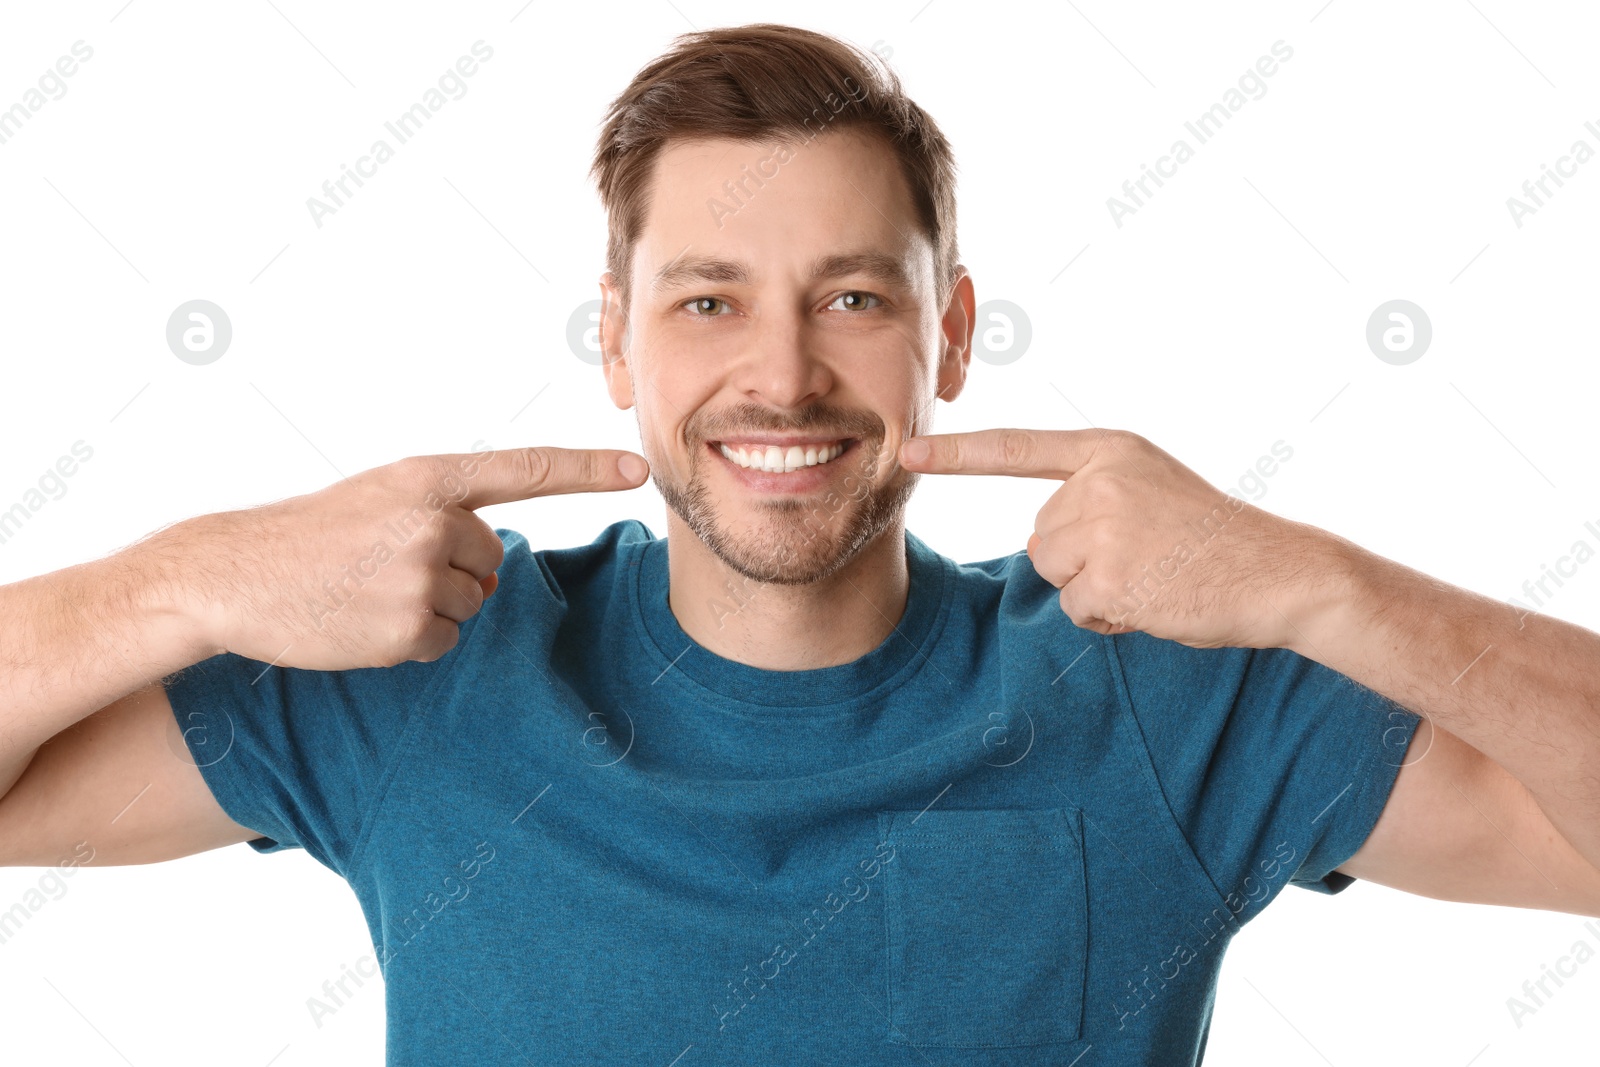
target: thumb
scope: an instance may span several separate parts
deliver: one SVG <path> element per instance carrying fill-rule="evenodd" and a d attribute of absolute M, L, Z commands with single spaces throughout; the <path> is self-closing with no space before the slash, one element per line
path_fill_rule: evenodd
<path fill-rule="evenodd" d="M 638 487 L 649 473 L 648 463 L 634 452 L 612 449 L 572 449 L 546 446 L 503 450 L 457 456 L 435 457 L 451 477 L 465 482 L 465 492 L 456 503 L 469 510 L 493 504 L 566 493 L 618 491 Z"/>

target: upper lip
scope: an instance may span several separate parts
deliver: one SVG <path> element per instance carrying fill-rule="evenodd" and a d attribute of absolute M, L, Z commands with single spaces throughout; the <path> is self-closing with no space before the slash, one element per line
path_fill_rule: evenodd
<path fill-rule="evenodd" d="M 745 446 L 776 447 L 785 448 L 796 446 L 823 446 L 846 442 L 854 439 L 846 436 L 768 435 L 756 435 L 717 439 L 711 443 L 726 445 L 730 447 Z"/>

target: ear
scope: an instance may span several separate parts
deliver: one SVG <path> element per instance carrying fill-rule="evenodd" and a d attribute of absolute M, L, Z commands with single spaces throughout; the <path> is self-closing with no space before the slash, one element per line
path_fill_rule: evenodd
<path fill-rule="evenodd" d="M 975 305 L 974 288 L 970 275 L 964 266 L 957 265 L 956 275 L 941 323 L 944 345 L 939 361 L 937 377 L 937 396 L 950 402 L 960 394 L 965 382 L 967 369 L 970 362 L 972 339 L 975 327 Z"/>
<path fill-rule="evenodd" d="M 607 270 L 600 279 L 602 309 L 599 330 L 599 342 L 602 359 L 602 368 L 610 397 L 618 408 L 625 410 L 634 405 L 632 381 L 625 361 L 630 339 L 625 307 L 615 286 L 613 275 Z"/>

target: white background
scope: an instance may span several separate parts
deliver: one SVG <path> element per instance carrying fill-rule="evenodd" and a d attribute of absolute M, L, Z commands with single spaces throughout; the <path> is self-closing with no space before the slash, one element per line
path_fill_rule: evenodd
<path fill-rule="evenodd" d="M 326 5 L 102 0 L 78 5 L 7 5 L 0 17 L 0 108 L 11 106 L 79 39 L 95 54 L 1 151 L 0 511 L 11 506 L 80 438 L 94 455 L 0 552 L 0 582 L 95 558 L 182 517 L 287 497 L 405 455 L 533 444 L 638 447 L 633 416 L 610 407 L 596 369 L 567 348 L 568 316 L 597 293 L 605 225 L 585 172 L 604 106 L 679 31 L 754 21 L 793 22 L 880 48 L 953 141 L 960 165 L 961 249 L 980 296 L 1014 301 L 1032 320 L 1031 348 L 1006 365 L 975 361 L 967 393 L 939 411 L 938 428 L 1118 426 L 1144 434 L 1226 489 L 1280 438 L 1294 449 L 1258 502 L 1454 583 L 1506 600 L 1600 521 L 1591 457 L 1599 161 L 1589 163 L 1518 229 L 1505 202 L 1600 120 L 1593 50 L 1600 22 L 1590 5 L 1349 0 L 1132 8 L 914 0 L 866 5 L 652 0 L 636 4 Z M 318 1028 L 305 1001 L 371 949 L 354 895 L 303 852 L 264 857 L 241 845 L 161 866 L 83 870 L 0 949 L 0 1055 L 6 1062 L 304 1064 L 381 1063 L 383 1001 L 375 980 Z M 1441 904 L 1361 883 L 1334 900 L 1291 889 L 1234 943 L 1220 989 L 1209 1061 L 1228 1064 L 1533 1064 L 1593 1060 L 1600 962 L 1590 963 L 1519 1029 L 1505 1001 L 1582 938 L 1600 947 L 1578 917 Z M 924 479 L 909 526 L 947 556 L 974 561 L 1021 549 L 1049 487 L 1030 481 Z M 1105 204 L 1281 38 L 1294 56 L 1136 215 L 1115 226 Z M 319 230 L 305 204 L 481 38 L 495 56 Z M 483 512 L 547 548 L 586 543 L 610 520 L 636 515 L 663 534 L 662 502 L 648 487 L 623 496 L 552 498 Z M 164 343 L 167 316 L 195 297 L 221 304 L 234 325 L 232 348 L 208 367 L 180 363 Z M 1406 367 L 1380 362 L 1364 342 L 1368 314 L 1394 297 L 1415 301 L 1432 317 L 1433 346 Z M 1600 615 L 1600 562 L 1593 562 L 1546 604 L 1550 613 L 1591 627 Z M 39 884 L 39 870 L 0 871 L 0 911 Z"/>

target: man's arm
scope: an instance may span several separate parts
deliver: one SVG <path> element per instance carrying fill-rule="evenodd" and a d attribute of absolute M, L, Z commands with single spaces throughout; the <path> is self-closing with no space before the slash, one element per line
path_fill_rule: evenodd
<path fill-rule="evenodd" d="M 161 678 L 224 651 L 263 662 L 315 670 L 342 670 L 436 660 L 456 645 L 460 627 L 493 591 L 505 546 L 472 508 L 542 495 L 632 489 L 648 471 L 641 457 L 614 450 L 526 449 L 407 459 L 355 475 L 320 491 L 257 508 L 197 517 L 163 529 L 111 557 L 0 587 L 0 866 L 58 863 L 82 838 L 109 862 L 152 862 L 259 836 L 225 816 L 186 755 Z M 125 791 L 128 811 L 102 809 Z M 638 463 L 631 474 L 617 465 L 626 456 Z M 399 546 L 389 546 L 398 528 L 408 534 Z"/>
<path fill-rule="evenodd" d="M 221 808 L 189 754 L 164 688 L 156 684 L 119 699 L 64 730 L 40 746 L 21 777 L 0 802 L 0 866 L 119 865 L 161 862 L 264 836 L 235 822 Z"/>
<path fill-rule="evenodd" d="M 1284 608 L 1295 623 L 1289 646 L 1425 717 L 1382 817 L 1365 846 L 1341 868 L 1345 873 L 1431 896 L 1600 915 L 1600 634 L 1448 585 L 1327 534 L 1322 572 L 1335 577 L 1318 583 L 1305 607 Z"/>
<path fill-rule="evenodd" d="M 160 678 L 210 655 L 170 593 L 172 586 L 161 562 L 169 532 L 163 531 L 113 556 L 0 587 L 0 619 L 6 620 L 0 670 L 0 865 L 107 864 L 149 862 L 181 856 L 260 836 L 230 820 L 211 795 L 194 764 L 179 757 L 183 744 Z"/>
<path fill-rule="evenodd" d="M 1370 840 L 1341 870 L 1426 896 L 1600 914 L 1600 634 L 1505 605 L 1408 569 L 1320 529 L 1271 514 L 1219 491 L 1152 442 L 1125 430 L 993 430 L 923 435 L 903 443 L 899 460 L 915 472 L 1022 476 L 1063 482 L 1036 516 L 1027 551 L 1039 575 L 1060 589 L 1061 607 L 1077 626 L 1104 634 L 1134 629 L 1196 647 L 1287 648 L 1327 666 L 1426 718 Z"/>
<path fill-rule="evenodd" d="M 1504 768 L 1457 737 L 1422 720 L 1380 819 L 1360 849 L 1338 868 L 1342 873 L 1432 898 L 1461 902 L 1535 908 L 1600 916 L 1600 873 L 1554 827 L 1529 790 Z"/>
<path fill-rule="evenodd" d="M 4 639 L 0 643 L 0 796 L 4 796 L 23 774 L 40 745 L 93 712 L 209 655 L 180 610 L 157 560 L 165 530 L 116 555 L 0 587 L 0 619 L 4 619 Z"/>

